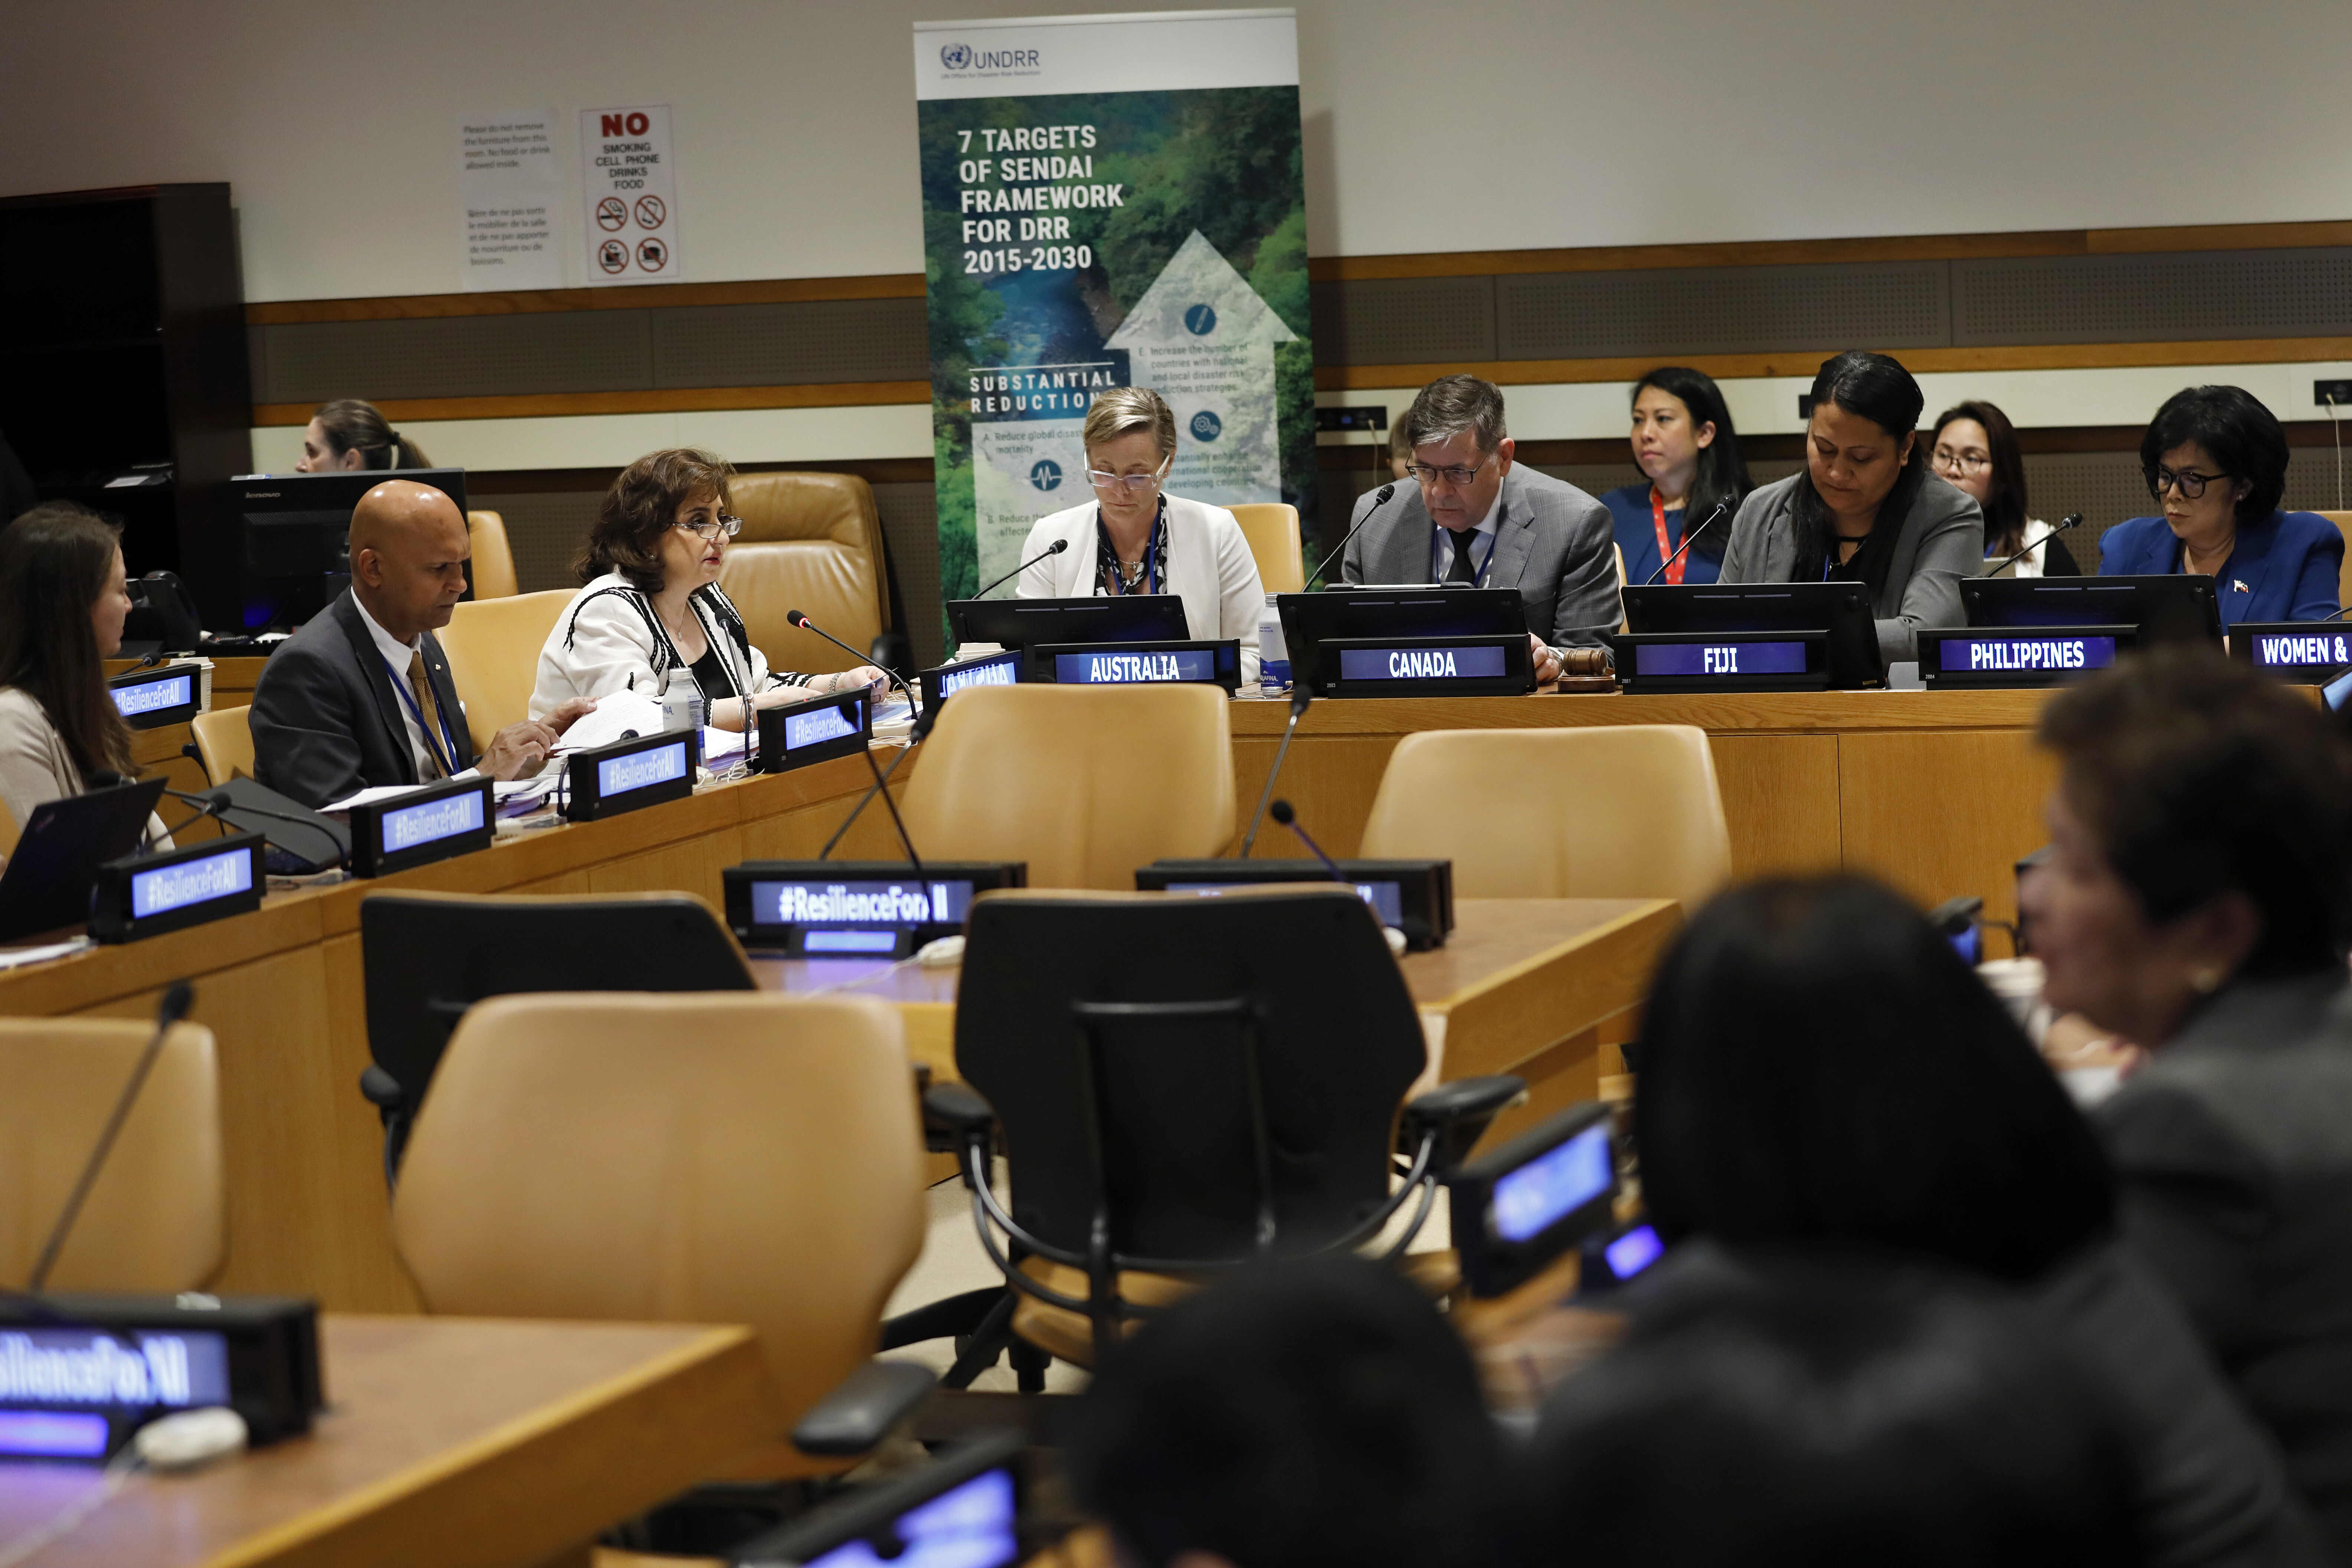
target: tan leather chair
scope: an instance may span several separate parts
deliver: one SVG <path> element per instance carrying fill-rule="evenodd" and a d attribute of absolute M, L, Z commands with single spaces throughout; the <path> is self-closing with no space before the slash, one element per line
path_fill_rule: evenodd
<path fill-rule="evenodd" d="M 1612 548 L 1621 595 L 1621 621 L 1619 631 L 1623 634 L 1628 628 L 1628 623 L 1624 616 L 1623 601 L 1623 592 L 1627 584 L 1627 575 L 1622 545 L 1612 544 Z"/>
<path fill-rule="evenodd" d="M 1158 858 L 1213 857 L 1223 852 L 1234 833 L 1234 796 L 1227 698 L 1221 689 L 1205 685 L 1085 688 L 1040 684 L 972 689 L 954 696 L 919 753 L 901 804 L 908 832 L 923 855 L 943 859 L 1025 860 L 1030 887 L 1133 890 L 1135 869 Z"/>
<path fill-rule="evenodd" d="M 871 489 L 864 479 L 850 475 L 793 471 L 740 475 L 731 483 L 732 506 L 744 526 L 727 551 L 719 582 L 742 614 L 751 642 L 764 653 L 772 669 L 822 673 L 853 668 L 859 662 L 822 638 L 792 627 L 785 617 L 795 608 L 852 647 L 864 651 L 889 624 L 883 535 Z"/>
<path fill-rule="evenodd" d="M 436 634 L 447 659 L 452 682 L 464 706 L 473 749 L 478 757 L 499 730 L 527 718 L 541 649 L 574 595 L 561 589 L 495 599 L 463 602 L 455 606 L 449 625 Z"/>
<path fill-rule="evenodd" d="M 18 840 L 20 830 L 12 814 L 4 804 L 0 804 L 0 857 L 4 857 L 13 852 Z"/>
<path fill-rule="evenodd" d="M 478 510 L 466 513 L 472 547 L 471 566 L 474 599 L 478 600 L 515 596 L 519 592 L 518 579 L 509 539 L 499 512 Z"/>
<path fill-rule="evenodd" d="M 1391 754 L 1359 850 L 1363 858 L 1442 857 L 1453 859 L 1454 893 L 1470 898 L 1674 898 L 1692 910 L 1724 885 L 1731 872 L 1727 832 L 1707 736 L 1696 727 L 1636 725 L 1533 730 L 1426 731 L 1408 736 Z"/>
<path fill-rule="evenodd" d="M 2352 511 L 2322 511 L 2317 514 L 2334 523 L 2345 536 L 2347 547 L 2345 560 L 2339 571 L 2339 605 L 2352 605 Z"/>
<path fill-rule="evenodd" d="M 497 997 L 471 1007 L 450 1039 L 409 1143 L 393 1212 L 395 1241 L 430 1312 L 498 1317 L 750 1324 L 760 1333 L 782 1409 L 779 1435 L 867 1361 L 878 1344 L 881 1310 L 924 1244 L 923 1138 L 901 1026 L 893 1007 L 869 999 L 755 994 L 546 994 Z M 762 1475 L 831 1473 L 854 1463 L 788 1452 L 763 1457 Z"/>
<path fill-rule="evenodd" d="M 211 784 L 217 785 L 239 776 L 255 777 L 255 749 L 249 725 L 250 705 L 226 709 L 215 709 L 194 716 L 190 729 L 203 766 Z"/>
<path fill-rule="evenodd" d="M 208 1027 L 184 1022 L 172 1028 L 47 1280 L 52 1289 L 170 1292 L 200 1288 L 218 1271 L 225 1258 L 225 1184 L 215 1038 Z M 146 1019 L 0 1018 L 0 1277 L 12 1288 L 25 1284 L 153 1028 Z"/>
<path fill-rule="evenodd" d="M 1304 563 L 1297 509 L 1286 503 L 1242 503 L 1230 508 L 1249 543 L 1265 593 L 1297 593 L 1304 590 Z"/>

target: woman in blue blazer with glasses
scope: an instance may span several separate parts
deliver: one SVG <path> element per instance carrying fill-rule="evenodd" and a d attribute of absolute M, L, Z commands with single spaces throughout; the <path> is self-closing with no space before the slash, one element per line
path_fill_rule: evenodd
<path fill-rule="evenodd" d="M 2250 394 L 2232 385 L 2188 387 L 2165 402 L 2140 443 L 2143 468 L 2162 515 L 2135 518 L 2112 527 L 2101 537 L 2100 575 L 2137 575 L 2195 573 L 2214 577 L 2222 626 L 2328 620 L 2340 614 L 2339 586 L 2346 541 L 2335 524 L 2315 512 L 2280 510 L 2289 453 L 2284 431 L 2275 417 Z"/>

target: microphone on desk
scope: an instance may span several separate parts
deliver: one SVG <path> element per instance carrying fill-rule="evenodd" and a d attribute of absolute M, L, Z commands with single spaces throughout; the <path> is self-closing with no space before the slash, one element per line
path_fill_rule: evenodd
<path fill-rule="evenodd" d="M 847 652 L 864 663 L 872 663 L 871 654 L 860 654 L 849 645 L 820 628 L 802 612 L 795 609 L 789 611 L 786 617 L 789 625 L 817 636 Z M 901 677 L 886 667 L 876 665 L 883 669 L 887 682 L 907 692 L 911 715 L 917 705 L 915 695 Z"/>
<path fill-rule="evenodd" d="M 1294 687 L 1286 731 L 1238 858 L 1248 858 L 1263 820 L 1267 813 L 1272 790 L 1277 779 L 1297 729 L 1312 700 L 1311 691 L 1303 679 Z"/>
<path fill-rule="evenodd" d="M 337 847 L 336 866 L 347 865 L 350 850 L 337 840 L 327 818 L 316 816 L 306 817 L 254 805 L 234 798 L 226 785 L 216 785 L 198 795 L 164 788 L 163 794 L 186 805 L 199 807 L 199 820 L 207 816 L 217 819 L 228 826 L 249 832 L 227 814 L 234 812 L 270 818 L 323 835 Z M 318 858 L 279 838 L 270 840 L 287 853 L 310 864 L 318 864 Z"/>
<path fill-rule="evenodd" d="M 2050 534 L 2021 549 L 1981 575 L 1988 577 L 1995 576 L 2057 534 L 2080 525 L 2084 516 L 2078 511 L 2065 515 L 2053 528 Z"/>
<path fill-rule="evenodd" d="M 1394 481 L 1378 490 L 1373 507 L 1366 510 L 1365 516 L 1352 526 L 1335 548 L 1322 559 L 1312 573 L 1304 580 L 1303 586 L 1310 586 L 1324 572 L 1333 560 L 1343 552 L 1348 544 L 1381 508 L 1392 499 L 1398 487 Z"/>
<path fill-rule="evenodd" d="M 137 1097 L 152 1069 L 170 1028 L 185 1016 L 193 1003 L 193 985 L 184 979 L 170 985 L 157 1008 L 155 1028 L 112 1109 L 65 1205 L 41 1249 L 26 1289 L 27 1295 L 39 1295 Z"/>
<path fill-rule="evenodd" d="M 1069 546 L 1068 539 L 1055 539 L 1045 550 L 981 589 L 971 596 L 975 599 L 984 597 L 996 587 L 1020 574 L 1031 566 L 1065 552 Z"/>
<path fill-rule="evenodd" d="M 1682 543 L 1643 583 L 1643 586 L 1653 585 L 1708 527 L 1712 526 L 1731 507 L 1730 498 L 1723 498 L 1696 529 L 1686 529 Z"/>
<path fill-rule="evenodd" d="M 1335 882 L 1348 884 L 1348 879 L 1343 876 L 1338 865 L 1319 847 L 1297 822 L 1295 810 L 1286 798 L 1271 803 L 1270 815 L 1276 822 L 1287 827 L 1324 867 Z"/>

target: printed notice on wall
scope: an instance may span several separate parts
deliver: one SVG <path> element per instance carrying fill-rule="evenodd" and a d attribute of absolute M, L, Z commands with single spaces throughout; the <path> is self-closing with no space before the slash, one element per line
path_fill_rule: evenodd
<path fill-rule="evenodd" d="M 669 106 L 583 110 L 581 116 L 586 254 L 583 279 L 589 285 L 671 282 L 683 278 Z"/>
<path fill-rule="evenodd" d="M 557 226 L 562 188 L 552 110 L 461 115 L 458 120 L 459 163 L 458 193 L 462 217 L 461 280 L 467 290 L 539 289 L 562 288 L 562 251 Z"/>

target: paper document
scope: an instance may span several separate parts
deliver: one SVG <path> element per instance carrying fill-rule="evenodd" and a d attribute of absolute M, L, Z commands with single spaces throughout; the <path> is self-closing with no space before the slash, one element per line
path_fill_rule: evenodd
<path fill-rule="evenodd" d="M 630 738 L 630 732 L 646 737 L 664 731 L 660 700 L 644 694 L 625 691 L 609 694 L 599 700 L 594 710 L 574 721 L 560 739 L 558 752 L 593 749 Z"/>
<path fill-rule="evenodd" d="M 745 732 L 729 731 L 706 725 L 702 730 L 701 747 L 702 766 L 715 767 L 741 755 L 747 750 L 747 736 Z"/>
<path fill-rule="evenodd" d="M 360 806 L 373 805 L 427 788 L 433 784 L 404 784 L 388 786 L 373 786 L 361 790 L 342 799 L 319 808 L 322 814 L 342 814 Z M 453 781 L 478 777 L 478 770 L 470 768 L 450 777 Z M 433 785 L 452 780 L 436 780 Z"/>
<path fill-rule="evenodd" d="M 37 946 L 0 950 L 0 971 L 66 956 L 92 947 L 94 943 L 90 938 L 85 936 L 60 942 Z"/>

